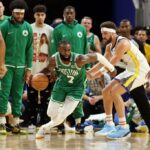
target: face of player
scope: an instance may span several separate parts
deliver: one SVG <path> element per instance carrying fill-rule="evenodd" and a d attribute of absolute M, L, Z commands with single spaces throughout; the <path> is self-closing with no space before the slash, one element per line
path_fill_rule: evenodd
<path fill-rule="evenodd" d="M 137 38 L 141 41 L 144 42 L 146 42 L 147 38 L 148 38 L 146 32 L 147 31 L 144 31 L 141 30 L 139 31 L 138 32 Z"/>
<path fill-rule="evenodd" d="M 103 40 L 104 43 L 107 44 L 111 43 L 112 41 L 112 33 L 104 31 L 105 32 L 101 32 Z"/>
<path fill-rule="evenodd" d="M 75 18 L 75 13 L 74 9 L 66 9 L 64 12 L 63 16 L 64 16 L 65 21 L 69 24 L 71 24 Z"/>
<path fill-rule="evenodd" d="M 71 52 L 71 48 L 70 44 L 61 44 L 58 49 L 60 54 L 61 60 L 64 61 L 70 62 Z"/>
<path fill-rule="evenodd" d="M 90 19 L 85 19 L 87 18 L 83 19 L 82 18 L 81 25 L 83 25 L 89 33 L 90 29 L 91 31 L 92 25 L 92 20 Z"/>
<path fill-rule="evenodd" d="M 12 16 L 13 16 L 15 22 L 19 23 L 23 21 L 24 19 L 24 17 L 25 13 L 23 12 L 12 12 Z"/>
<path fill-rule="evenodd" d="M 34 14 L 35 22 L 40 25 L 44 24 L 46 16 L 47 15 L 43 12 L 37 12 Z"/>
<path fill-rule="evenodd" d="M 128 36 L 128 33 L 129 35 L 131 31 L 131 27 L 130 22 L 121 22 L 119 28 L 119 30 L 122 36 L 126 36 L 124 37 Z"/>

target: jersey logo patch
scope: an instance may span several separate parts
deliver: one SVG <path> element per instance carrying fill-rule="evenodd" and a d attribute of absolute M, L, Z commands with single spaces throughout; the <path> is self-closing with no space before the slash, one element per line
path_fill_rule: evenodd
<path fill-rule="evenodd" d="M 27 30 L 23 30 L 22 34 L 24 35 L 22 36 L 28 36 L 28 31 Z"/>
<path fill-rule="evenodd" d="M 83 36 L 82 32 L 78 31 L 80 32 L 77 32 L 77 36 L 80 38 Z"/>

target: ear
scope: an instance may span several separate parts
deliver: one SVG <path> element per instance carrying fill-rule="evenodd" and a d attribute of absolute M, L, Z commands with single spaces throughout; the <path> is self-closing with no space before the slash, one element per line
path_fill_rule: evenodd
<path fill-rule="evenodd" d="M 36 13 L 34 13 L 34 20 L 36 17 Z"/>

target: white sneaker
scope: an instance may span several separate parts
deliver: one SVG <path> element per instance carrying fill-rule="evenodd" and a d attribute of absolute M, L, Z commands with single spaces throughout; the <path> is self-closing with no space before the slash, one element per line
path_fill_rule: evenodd
<path fill-rule="evenodd" d="M 71 128 L 73 127 L 71 127 L 66 123 L 64 123 L 65 131 L 67 133 L 75 133 L 75 127 Z"/>
<path fill-rule="evenodd" d="M 36 134 L 36 139 L 40 139 L 44 138 L 45 134 L 45 130 L 43 126 L 41 126 Z"/>
<path fill-rule="evenodd" d="M 65 132 L 68 133 L 75 133 L 75 127 L 72 128 L 72 127 L 67 128 L 69 127 L 65 128 Z"/>
<path fill-rule="evenodd" d="M 86 126 L 84 129 L 84 132 L 86 133 L 90 133 L 88 132 L 93 133 L 94 132 L 93 127 L 92 125 L 88 125 L 90 126 Z"/>
<path fill-rule="evenodd" d="M 145 125 L 142 126 L 140 125 L 135 128 L 137 132 L 138 131 L 140 133 L 148 133 L 149 131 L 147 126 Z"/>
<path fill-rule="evenodd" d="M 36 125 L 35 127 L 32 123 L 32 125 L 28 126 L 28 133 L 30 134 L 34 134 L 36 131 Z"/>

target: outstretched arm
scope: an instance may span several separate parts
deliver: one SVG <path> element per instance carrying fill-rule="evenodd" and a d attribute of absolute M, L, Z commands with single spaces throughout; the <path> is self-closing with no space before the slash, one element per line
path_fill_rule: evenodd
<path fill-rule="evenodd" d="M 115 71 L 114 70 L 114 66 L 111 64 L 109 62 L 106 58 L 99 53 L 89 53 L 91 54 L 84 55 L 80 55 L 76 58 L 76 62 L 79 68 L 80 67 L 81 67 L 86 64 L 91 63 L 97 62 L 97 61 L 105 67 L 111 72 Z"/>

